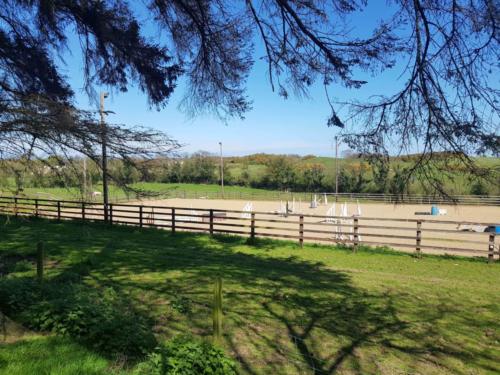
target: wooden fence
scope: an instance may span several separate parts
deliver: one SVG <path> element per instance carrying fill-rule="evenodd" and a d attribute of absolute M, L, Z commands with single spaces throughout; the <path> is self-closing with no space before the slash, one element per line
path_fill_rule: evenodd
<path fill-rule="evenodd" d="M 475 222 L 413 219 L 308 215 L 297 213 L 260 212 L 250 211 L 157 206 L 114 203 L 107 206 L 88 202 L 8 197 L 0 197 L 0 213 L 16 216 L 28 216 L 52 218 L 59 220 L 70 219 L 104 221 L 104 210 L 108 211 L 108 223 L 148 227 L 166 228 L 172 231 L 188 231 L 242 235 L 252 237 L 268 237 L 295 240 L 301 245 L 305 242 L 342 244 L 351 246 L 354 252 L 361 245 L 387 246 L 398 250 L 415 251 L 418 256 L 423 253 L 458 254 L 473 256 L 487 256 L 490 262 L 500 253 L 494 229 L 496 224 Z"/>

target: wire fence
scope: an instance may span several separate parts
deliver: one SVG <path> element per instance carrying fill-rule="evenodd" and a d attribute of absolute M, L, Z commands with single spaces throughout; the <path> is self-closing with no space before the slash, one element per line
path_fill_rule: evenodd
<path fill-rule="evenodd" d="M 347 201 L 356 201 L 389 203 L 410 204 L 450 204 L 473 205 L 483 205 L 500 206 L 500 196 L 458 195 L 447 197 L 436 195 L 403 195 L 387 194 L 365 193 L 330 193 L 320 192 L 316 193 L 306 192 L 254 191 L 256 192 L 236 191 L 213 191 L 183 190 L 173 189 L 159 195 L 159 197 L 170 198 L 195 199 L 217 199 L 240 200 L 270 200 L 274 201 L 287 200 L 314 200 L 315 195 L 318 198 L 326 196 L 328 200 L 333 200 L 342 202 Z"/>
<path fill-rule="evenodd" d="M 325 200 L 341 202 L 356 202 L 354 201 L 393 204 L 436 204 L 500 206 L 500 196 L 496 195 L 451 195 L 447 197 L 440 195 L 429 195 L 407 194 L 402 195 L 379 193 L 345 193 L 317 192 L 296 192 L 265 190 L 254 190 L 250 191 L 227 188 L 224 193 L 220 190 L 207 190 L 197 189 L 191 190 L 175 188 L 167 188 L 161 191 L 144 191 L 139 196 L 132 192 L 125 193 L 120 191 L 112 191 L 109 196 L 109 202 L 125 202 L 136 201 L 139 197 L 143 200 L 152 200 L 178 198 L 183 199 L 204 199 L 260 201 L 291 201 L 295 200 L 312 201 L 316 198 Z M 57 200 L 65 198 L 54 193 L 35 192 L 33 193 L 19 195 L 18 198 L 33 198 Z M 91 194 L 85 200 L 97 203 L 102 203 L 102 195 L 99 191 Z M 0 190 L 0 195 L 9 195 L 9 192 Z M 75 197 L 71 200 L 82 201 L 81 197 Z"/>

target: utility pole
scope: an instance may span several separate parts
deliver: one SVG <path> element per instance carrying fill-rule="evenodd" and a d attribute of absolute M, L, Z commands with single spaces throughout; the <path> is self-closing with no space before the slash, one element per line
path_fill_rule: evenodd
<path fill-rule="evenodd" d="M 335 200 L 337 203 L 338 199 L 338 136 L 335 136 Z"/>
<path fill-rule="evenodd" d="M 222 142 L 219 142 L 220 150 L 220 171 L 221 185 L 222 197 L 224 200 L 224 180 L 223 163 L 222 144 Z"/>
<path fill-rule="evenodd" d="M 104 216 L 104 220 L 107 224 L 108 220 L 108 205 L 109 204 L 108 195 L 107 167 L 106 135 L 105 113 L 104 108 L 104 99 L 108 97 L 109 94 L 106 92 L 101 92 L 100 97 L 100 113 L 102 132 L 102 162 L 103 184 L 103 198 Z"/>

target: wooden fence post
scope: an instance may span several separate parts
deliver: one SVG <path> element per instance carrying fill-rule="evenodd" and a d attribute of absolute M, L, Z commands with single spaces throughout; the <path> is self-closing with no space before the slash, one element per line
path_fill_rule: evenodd
<path fill-rule="evenodd" d="M 304 216 L 302 215 L 300 215 L 299 220 L 299 241 L 300 247 L 303 247 L 304 237 L 303 239 L 304 229 Z"/>
<path fill-rule="evenodd" d="M 495 234 L 492 232 L 491 231 L 489 236 L 488 251 L 488 260 L 489 262 L 493 262 L 494 260 L 494 252 Z"/>
<path fill-rule="evenodd" d="M 209 229 L 210 235 L 213 235 L 214 217 L 213 209 L 210 209 L 209 225 Z"/>
<path fill-rule="evenodd" d="M 35 217 L 38 217 L 39 215 L 39 204 L 38 199 L 35 199 Z"/>
<path fill-rule="evenodd" d="M 57 201 L 57 220 L 60 221 L 61 219 L 61 202 L 59 201 Z"/>
<path fill-rule="evenodd" d="M 214 290 L 213 313 L 213 339 L 215 343 L 220 342 L 222 334 L 222 321 L 223 317 L 222 304 L 222 279 L 218 276 L 215 281 Z"/>
<path fill-rule="evenodd" d="M 250 236 L 252 240 L 255 239 L 255 213 L 253 212 L 251 212 L 251 227 Z"/>
<path fill-rule="evenodd" d="M 18 199 L 16 196 L 14 199 L 14 214 L 16 218 L 18 215 Z"/>
<path fill-rule="evenodd" d="M 139 225 L 141 229 L 143 226 L 143 206 L 141 206 L 143 205 L 139 206 Z"/>
<path fill-rule="evenodd" d="M 82 220 L 85 220 L 85 202 L 82 202 L 81 206 L 81 210 Z"/>
<path fill-rule="evenodd" d="M 172 210 L 171 215 L 171 225 L 172 233 L 175 233 L 176 231 L 175 216 L 176 216 L 175 212 L 175 208 L 170 209 Z"/>
<path fill-rule="evenodd" d="M 421 231 L 422 223 L 421 221 L 417 221 L 416 240 L 416 253 L 418 258 L 422 257 L 421 256 Z"/>
<path fill-rule="evenodd" d="M 109 204 L 109 211 L 108 215 L 109 219 L 109 224 L 112 225 L 113 221 L 113 204 Z"/>
<path fill-rule="evenodd" d="M 358 247 L 359 233 L 358 219 L 356 216 L 353 220 L 353 226 L 354 224 L 353 231 L 353 239 L 354 241 L 353 246 L 353 251 L 356 252 Z"/>

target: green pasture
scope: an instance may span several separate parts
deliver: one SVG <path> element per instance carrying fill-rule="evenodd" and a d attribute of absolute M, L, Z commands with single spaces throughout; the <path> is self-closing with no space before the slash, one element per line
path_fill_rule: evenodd
<path fill-rule="evenodd" d="M 0 293 L 8 294 L 11 301 L 16 301 L 17 293 L 27 293 L 26 289 L 35 279 L 35 243 L 43 241 L 47 255 L 43 289 L 56 290 L 63 288 L 93 296 L 109 294 L 111 290 L 145 325 L 143 335 L 153 334 L 157 343 L 185 333 L 211 341 L 212 329 L 211 310 L 214 279 L 219 276 L 223 279 L 223 338 L 220 344 L 228 355 L 238 362 L 239 372 L 243 374 L 340 374 L 496 374 L 500 372 L 500 262 L 488 264 L 485 260 L 442 256 L 425 256 L 421 259 L 386 249 L 361 248 L 356 254 L 347 248 L 307 245 L 302 248 L 293 242 L 264 240 L 249 242 L 246 238 L 187 233 L 172 234 L 168 231 L 85 223 L 0 217 Z M 51 373 L 56 374 L 85 374 L 134 373 L 137 361 L 111 355 L 105 346 L 94 347 L 85 337 L 11 328 L 4 331 L 0 351 L 0 374 Z M 9 314 L 7 327 L 13 327 L 24 319 L 22 311 Z M 0 300 L 1 311 L 14 311 L 7 300 Z M 74 304 L 75 298 L 63 296 L 60 304 Z M 24 303 L 38 308 L 41 302 L 36 299 Z"/>

